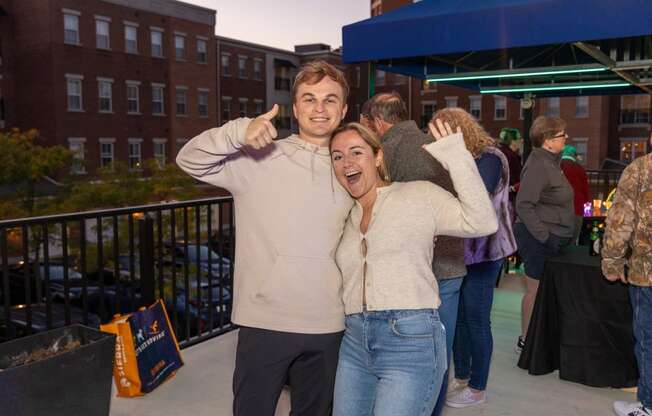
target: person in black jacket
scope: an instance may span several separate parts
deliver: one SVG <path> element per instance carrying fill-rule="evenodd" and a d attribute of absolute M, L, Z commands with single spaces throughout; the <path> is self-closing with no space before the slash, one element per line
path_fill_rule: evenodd
<path fill-rule="evenodd" d="M 560 168 L 560 155 L 567 139 L 566 124 L 561 118 L 555 117 L 540 116 L 533 122 L 530 132 L 530 136 L 533 149 L 522 170 L 520 186 L 516 198 L 516 210 L 517 218 L 514 230 L 519 252 L 524 264 L 527 288 L 522 300 L 522 333 L 517 344 L 517 352 L 523 347 L 540 279 L 543 273 L 544 264 L 546 259 L 557 254 L 562 246 L 568 244 L 574 232 L 575 222 L 573 203 L 573 190 Z"/>

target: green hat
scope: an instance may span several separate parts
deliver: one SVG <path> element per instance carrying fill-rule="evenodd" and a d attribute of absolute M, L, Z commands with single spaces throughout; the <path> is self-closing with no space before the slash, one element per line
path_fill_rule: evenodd
<path fill-rule="evenodd" d="M 565 145 L 562 151 L 562 155 L 561 159 L 564 160 L 564 159 L 569 160 L 576 161 L 577 154 L 577 150 L 574 146 L 570 145 Z"/>
<path fill-rule="evenodd" d="M 518 129 L 514 128 L 503 128 L 500 132 L 499 136 L 500 142 L 506 145 L 509 145 L 509 143 L 515 140 L 519 140 L 521 137 L 520 132 Z"/>

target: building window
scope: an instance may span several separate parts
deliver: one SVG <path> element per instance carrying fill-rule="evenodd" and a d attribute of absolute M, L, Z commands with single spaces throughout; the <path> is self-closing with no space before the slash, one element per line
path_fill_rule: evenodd
<path fill-rule="evenodd" d="M 160 84 L 152 85 L 152 114 L 157 115 L 164 115 L 164 86 Z"/>
<path fill-rule="evenodd" d="M 239 98 L 239 117 L 246 117 L 247 115 L 247 105 L 248 99 L 246 98 Z"/>
<path fill-rule="evenodd" d="M 100 49 L 110 49 L 110 22 L 104 18 L 96 18 L 95 24 L 96 26 L 96 47 Z"/>
<path fill-rule="evenodd" d="M 495 96 L 494 99 L 494 120 L 505 120 L 506 118 L 506 97 L 500 96 Z"/>
<path fill-rule="evenodd" d="M 128 138 L 128 165 L 130 170 L 140 170 L 142 167 L 142 145 L 141 147 L 142 139 L 140 138 Z"/>
<path fill-rule="evenodd" d="M 138 54 L 138 45 L 137 41 L 138 29 L 135 24 L 125 24 L 125 50 L 127 53 Z"/>
<path fill-rule="evenodd" d="M 291 129 L 291 110 L 289 105 L 283 104 L 279 106 L 279 111 L 278 115 L 275 119 L 276 127 L 278 129 L 284 129 L 288 130 Z"/>
<path fill-rule="evenodd" d="M 199 89 L 198 92 L 198 113 L 200 117 L 208 117 L 209 107 L 209 90 Z"/>
<path fill-rule="evenodd" d="M 437 106 L 436 101 L 422 101 L 422 117 L 421 128 L 425 128 L 432 118 L 433 114 L 437 111 Z"/>
<path fill-rule="evenodd" d="M 100 167 L 112 167 L 114 160 L 114 150 L 115 138 L 100 138 Z"/>
<path fill-rule="evenodd" d="M 163 30 L 151 30 L 151 55 L 154 57 L 163 57 Z"/>
<path fill-rule="evenodd" d="M 573 143 L 577 151 L 577 155 L 576 162 L 582 165 L 586 166 L 588 158 L 588 138 L 584 137 L 577 137 L 572 139 Z"/>
<path fill-rule="evenodd" d="M 284 91 L 290 91 L 292 83 L 292 76 L 291 72 L 289 68 L 285 66 L 275 66 L 275 90 Z"/>
<path fill-rule="evenodd" d="M 240 56 L 238 58 L 238 74 L 239 78 L 243 78 L 243 79 L 247 78 L 246 66 L 247 58 L 248 57 Z"/>
<path fill-rule="evenodd" d="M 259 81 L 262 80 L 262 60 L 258 59 L 254 59 L 254 79 Z"/>
<path fill-rule="evenodd" d="M 79 20 L 79 12 L 69 11 L 64 16 L 64 43 L 74 45 L 80 45 Z"/>
<path fill-rule="evenodd" d="M 453 108 L 458 107 L 458 97 L 445 97 L 446 105 L 447 108 Z"/>
<path fill-rule="evenodd" d="M 82 88 L 82 84 L 83 76 L 79 75 L 66 74 L 67 84 L 67 97 L 68 111 L 83 111 Z"/>
<path fill-rule="evenodd" d="M 185 40 L 185 36 L 180 34 L 176 34 L 174 37 L 175 45 L 175 58 L 178 60 L 183 60 L 185 59 L 186 51 Z"/>
<path fill-rule="evenodd" d="M 113 80 L 105 78 L 98 78 L 98 91 L 99 103 L 98 108 L 100 113 L 108 113 L 112 112 L 112 84 Z"/>
<path fill-rule="evenodd" d="M 585 118 L 589 116 L 589 97 L 587 96 L 579 96 L 577 97 L 576 98 L 576 106 L 575 117 L 578 118 Z"/>
<path fill-rule="evenodd" d="M 156 161 L 159 168 L 162 169 L 164 168 L 167 162 L 166 157 L 166 147 L 167 139 L 163 138 L 153 138 L 153 150 L 154 158 Z"/>
<path fill-rule="evenodd" d="M 176 116 L 183 116 L 187 115 L 187 87 L 177 87 L 175 95 L 176 111 Z"/>
<path fill-rule="evenodd" d="M 227 97 L 225 96 L 221 98 L 222 116 L 222 123 L 224 123 L 230 120 L 231 118 L 231 97 Z"/>
<path fill-rule="evenodd" d="M 69 149 L 72 154 L 72 158 L 71 171 L 72 174 L 86 174 L 85 159 L 85 146 L 86 138 L 68 138 Z"/>
<path fill-rule="evenodd" d="M 386 76 L 385 71 L 380 70 L 376 70 L 376 81 L 375 85 L 378 86 L 384 86 L 386 82 Z"/>
<path fill-rule="evenodd" d="M 222 76 L 230 76 L 230 56 L 227 54 L 222 54 L 221 57 L 221 68 Z"/>
<path fill-rule="evenodd" d="M 628 163 L 634 160 L 634 159 L 647 153 L 647 147 L 648 139 L 645 137 L 637 137 L 633 138 L 620 138 L 620 160 Z"/>
<path fill-rule="evenodd" d="M 206 63 L 207 61 L 207 41 L 204 39 L 200 39 L 198 38 L 196 43 L 197 53 L 197 62 L 200 63 Z"/>
<path fill-rule="evenodd" d="M 256 99 L 255 101 L 254 99 L 255 109 L 255 115 L 256 117 L 262 114 L 263 112 L 263 100 Z"/>
<path fill-rule="evenodd" d="M 646 94 L 644 95 L 627 95 L 621 96 L 620 123 L 623 124 L 631 124 L 650 123 L 650 95 Z"/>
<path fill-rule="evenodd" d="M 139 101 L 139 82 L 135 81 L 127 81 L 127 112 L 130 114 L 140 114 Z"/>
<path fill-rule="evenodd" d="M 481 119 L 482 111 L 482 97 L 480 96 L 470 96 L 469 99 L 469 112 L 476 120 L 480 120 Z"/>
<path fill-rule="evenodd" d="M 545 115 L 551 117 L 559 117 L 560 115 L 560 98 L 558 97 L 551 97 L 546 99 L 547 103 L 545 114 Z"/>

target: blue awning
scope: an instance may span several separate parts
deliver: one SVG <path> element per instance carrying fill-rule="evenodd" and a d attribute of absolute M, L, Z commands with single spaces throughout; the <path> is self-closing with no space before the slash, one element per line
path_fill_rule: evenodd
<path fill-rule="evenodd" d="M 449 83 L 483 92 L 522 96 L 526 90 L 537 91 L 537 96 L 545 96 L 636 93 L 641 91 L 652 92 L 652 2 L 648 0 L 424 0 L 366 20 L 343 27 L 343 59 L 345 63 L 372 62 L 379 69 L 439 82 Z M 519 71 L 537 74 L 517 77 L 513 74 Z M 466 78 L 460 81 L 458 74 L 465 74 Z"/>
<path fill-rule="evenodd" d="M 343 30 L 343 61 L 347 63 L 440 55 L 488 50 L 504 49 L 567 43 L 571 42 L 644 36 L 652 33 L 652 5 L 650 0 L 425 0 L 376 17 L 345 26 Z"/>

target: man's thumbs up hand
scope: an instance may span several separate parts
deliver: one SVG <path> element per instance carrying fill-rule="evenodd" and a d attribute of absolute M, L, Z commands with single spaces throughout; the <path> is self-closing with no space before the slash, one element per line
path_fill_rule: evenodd
<path fill-rule="evenodd" d="M 277 131 L 273 125 L 272 121 L 277 115 L 279 111 L 279 106 L 275 103 L 270 111 L 255 118 L 248 126 L 245 135 L 245 144 L 255 149 L 261 149 L 271 144 L 278 135 Z"/>

